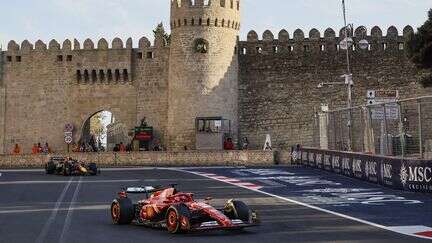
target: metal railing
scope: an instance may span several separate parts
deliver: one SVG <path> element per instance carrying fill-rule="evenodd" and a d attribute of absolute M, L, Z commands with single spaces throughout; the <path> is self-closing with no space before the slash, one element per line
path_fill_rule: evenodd
<path fill-rule="evenodd" d="M 389 156 L 425 159 L 432 159 L 432 96 L 425 96 L 416 98 L 400 100 L 393 102 L 389 102 L 334 110 L 321 113 L 319 121 L 319 132 L 314 134 L 319 134 L 321 148 L 335 150 L 359 152 Z"/>

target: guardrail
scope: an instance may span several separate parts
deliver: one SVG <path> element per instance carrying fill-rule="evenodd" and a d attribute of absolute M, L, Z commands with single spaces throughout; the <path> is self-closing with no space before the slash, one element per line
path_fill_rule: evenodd
<path fill-rule="evenodd" d="M 297 157 L 295 162 L 300 163 L 305 166 L 316 168 L 335 173 L 358 179 L 378 184 L 395 189 L 417 192 L 423 192 L 432 193 L 432 161 L 426 160 L 411 159 L 372 155 L 360 153 L 347 152 L 309 148 L 301 148 L 297 151 Z"/>

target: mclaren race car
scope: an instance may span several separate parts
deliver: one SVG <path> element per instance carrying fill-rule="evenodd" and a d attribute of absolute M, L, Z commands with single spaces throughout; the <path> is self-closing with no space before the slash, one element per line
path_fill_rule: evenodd
<path fill-rule="evenodd" d="M 79 176 L 96 175 L 100 172 L 97 167 L 96 163 L 86 163 L 75 160 L 68 157 L 64 158 L 60 157 L 54 157 L 56 158 L 51 158 L 49 162 L 45 165 L 45 169 L 47 174 L 54 174 L 68 176 Z"/>
<path fill-rule="evenodd" d="M 223 229 L 241 229 L 259 225 L 258 217 L 256 212 L 251 210 L 244 202 L 236 200 L 229 200 L 222 209 L 217 209 L 209 205 L 210 198 L 200 201 L 194 201 L 192 193 L 177 192 L 175 185 L 166 187 L 132 187 L 126 188 L 119 192 L 117 198 L 111 203 L 111 215 L 114 224 L 132 224 L 158 228 L 165 228 L 171 233 L 184 233 L 194 231 Z M 129 194 L 145 194 L 145 199 L 134 202 L 130 199 Z"/>

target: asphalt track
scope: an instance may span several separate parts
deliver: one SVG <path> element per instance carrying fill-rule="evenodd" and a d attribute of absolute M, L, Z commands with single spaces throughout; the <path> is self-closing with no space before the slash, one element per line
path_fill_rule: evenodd
<path fill-rule="evenodd" d="M 269 182 L 267 177 L 267 187 L 254 188 L 252 184 L 238 185 L 221 181 L 226 176 L 213 178 L 209 175 L 228 175 L 237 169 L 232 168 L 216 169 L 180 169 L 111 170 L 102 172 L 98 177 L 69 177 L 47 176 L 41 171 L 0 171 L 0 242 L 62 242 L 174 242 L 329 242 L 426 242 L 426 240 L 397 233 L 357 221 L 288 201 L 281 197 L 274 196 L 273 192 L 283 191 L 281 185 L 268 186 Z M 170 235 L 164 230 L 133 226 L 118 226 L 111 223 L 109 212 L 109 206 L 120 187 L 128 185 L 156 185 L 177 183 L 180 191 L 194 192 L 197 199 L 212 196 L 214 206 L 222 206 L 226 200 L 233 198 L 243 200 L 259 212 L 262 222 L 262 226 L 241 231 L 217 231 L 203 232 L 180 235 Z M 280 170 L 293 170 L 290 168 L 280 168 Z M 427 211 L 426 216 L 431 214 Z"/>

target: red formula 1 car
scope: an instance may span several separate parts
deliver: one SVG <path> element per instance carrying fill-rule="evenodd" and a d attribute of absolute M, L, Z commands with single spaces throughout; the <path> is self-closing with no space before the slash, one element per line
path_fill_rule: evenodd
<path fill-rule="evenodd" d="M 171 233 L 180 233 L 203 230 L 224 229 L 240 229 L 258 225 L 258 218 L 256 212 L 252 211 L 243 201 L 229 200 L 223 209 L 217 209 L 209 205 L 209 198 L 203 201 L 194 201 L 192 193 L 188 193 L 178 192 L 173 184 L 172 186 L 160 188 L 148 187 L 133 187 L 127 188 L 118 193 L 118 197 L 111 203 L 111 213 L 112 219 L 115 224 L 132 224 L 165 228 Z M 145 194 L 146 198 L 133 203 L 127 194 Z"/>

